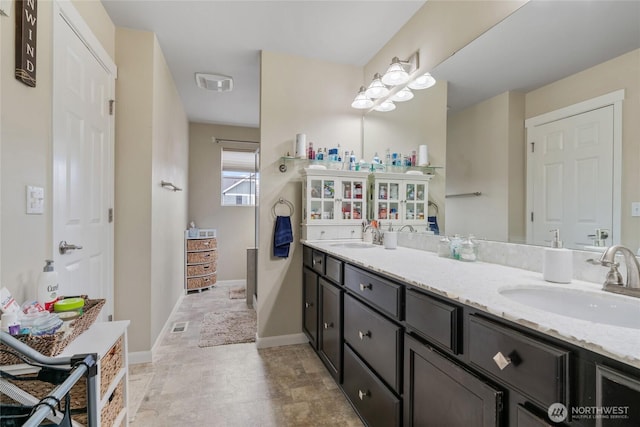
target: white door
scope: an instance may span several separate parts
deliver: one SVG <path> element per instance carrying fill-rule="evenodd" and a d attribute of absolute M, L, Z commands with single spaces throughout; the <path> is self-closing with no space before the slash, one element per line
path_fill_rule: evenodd
<path fill-rule="evenodd" d="M 54 266 L 58 274 L 63 295 L 87 295 L 91 298 L 105 298 L 106 303 L 101 312 L 101 319 L 106 320 L 113 312 L 113 225 L 109 214 L 113 198 L 113 120 L 109 110 L 109 101 L 113 93 L 114 78 L 97 59 L 61 14 L 56 14 L 54 26 L 53 123 L 53 223 Z M 64 241 L 71 247 L 65 251 L 58 248 Z"/>
<path fill-rule="evenodd" d="M 528 140 L 534 144 L 529 153 L 532 170 L 530 176 L 532 182 L 529 188 L 533 189 L 532 231 L 533 244 L 548 245 L 551 239 L 550 229 L 560 229 L 566 248 L 582 248 L 593 243 L 589 236 L 594 234 L 596 229 L 609 229 L 609 236 L 613 236 L 613 167 L 614 107 L 611 105 L 541 125 L 532 128 Z M 611 237 L 607 243 L 611 243 Z"/>

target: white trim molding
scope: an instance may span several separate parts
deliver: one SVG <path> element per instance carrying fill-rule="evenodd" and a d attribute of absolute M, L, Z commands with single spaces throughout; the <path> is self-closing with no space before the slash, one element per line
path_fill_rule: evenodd
<path fill-rule="evenodd" d="M 299 334 L 282 335 L 278 336 L 266 337 L 258 337 L 256 333 L 256 348 L 260 349 L 265 348 L 308 343 L 308 339 L 304 333 L 297 333 Z"/>

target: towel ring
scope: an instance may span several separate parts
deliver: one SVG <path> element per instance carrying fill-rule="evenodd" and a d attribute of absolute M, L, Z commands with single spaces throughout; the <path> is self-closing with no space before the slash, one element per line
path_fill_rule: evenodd
<path fill-rule="evenodd" d="M 278 216 L 276 212 L 276 208 L 280 205 L 282 204 L 286 205 L 289 209 L 289 216 L 293 216 L 294 212 L 295 212 L 294 205 L 289 201 L 285 199 L 281 198 L 273 205 L 272 209 L 272 213 L 274 216 Z"/>

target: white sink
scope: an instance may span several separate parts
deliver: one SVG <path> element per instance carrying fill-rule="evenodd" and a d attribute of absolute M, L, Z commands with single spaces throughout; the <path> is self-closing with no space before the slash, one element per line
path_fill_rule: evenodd
<path fill-rule="evenodd" d="M 341 243 L 336 243 L 329 245 L 335 247 L 351 248 L 355 249 L 360 248 L 372 248 L 376 246 L 371 243 L 361 242 L 345 242 Z"/>
<path fill-rule="evenodd" d="M 503 288 L 498 292 L 502 295 L 519 303 L 542 310 L 573 318 L 628 328 L 640 329 L 640 299 L 603 292 L 578 290 L 560 287 L 522 286 L 516 287 Z"/>

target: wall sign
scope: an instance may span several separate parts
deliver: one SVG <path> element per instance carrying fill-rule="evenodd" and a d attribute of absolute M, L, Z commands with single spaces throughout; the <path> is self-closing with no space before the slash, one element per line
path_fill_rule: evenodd
<path fill-rule="evenodd" d="M 36 87 L 36 51 L 37 29 L 37 0 L 16 0 L 16 39 L 15 72 L 16 79 L 31 87 Z"/>

